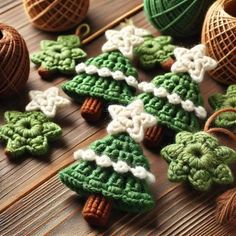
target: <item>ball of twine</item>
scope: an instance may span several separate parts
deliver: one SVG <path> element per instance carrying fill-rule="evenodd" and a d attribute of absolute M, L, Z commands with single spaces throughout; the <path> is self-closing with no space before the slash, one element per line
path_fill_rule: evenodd
<path fill-rule="evenodd" d="M 216 69 L 209 72 L 212 78 L 224 84 L 231 84 L 236 83 L 236 26 L 236 1 L 232 0 L 219 0 L 212 5 L 208 12 L 203 26 L 201 42 L 207 46 L 208 55 L 218 61 L 218 66 Z"/>
<path fill-rule="evenodd" d="M 24 40 L 18 32 L 12 27 L 2 23 L 0 23 L 0 97 L 3 98 L 3 97 L 18 93 L 23 88 L 27 81 L 29 76 L 30 67 L 29 54 Z"/>
<path fill-rule="evenodd" d="M 89 5 L 89 0 L 24 0 L 24 4 L 26 12 L 28 15 L 33 25 L 38 28 L 42 30 L 51 32 L 64 31 L 71 29 L 78 25 L 85 17 L 87 13 Z"/>
<path fill-rule="evenodd" d="M 236 188 L 234 188 L 232 189 L 227 191 L 218 197 L 217 200 L 216 218 L 217 222 L 221 224 L 225 223 L 229 223 L 235 225 L 236 223 Z"/>
<path fill-rule="evenodd" d="M 146 16 L 153 25 L 157 29 L 164 34 L 167 34 L 173 37 L 186 37 L 195 35 L 200 33 L 206 12 L 209 7 L 215 0 L 144 0 L 144 8 Z"/>

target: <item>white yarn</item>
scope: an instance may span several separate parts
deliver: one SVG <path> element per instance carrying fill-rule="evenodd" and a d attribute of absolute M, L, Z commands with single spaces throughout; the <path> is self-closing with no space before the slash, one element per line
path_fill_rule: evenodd
<path fill-rule="evenodd" d="M 156 179 L 154 175 L 143 167 L 141 166 L 137 166 L 133 168 L 129 166 L 126 162 L 122 161 L 113 162 L 109 156 L 105 155 L 100 155 L 102 156 L 97 155 L 94 151 L 90 149 L 84 150 L 80 149 L 74 153 L 74 159 L 77 160 L 91 161 L 95 161 L 98 166 L 106 168 L 111 166 L 114 170 L 114 171 L 120 174 L 122 174 L 130 172 L 137 178 L 142 179 L 140 180 L 145 180 L 149 183 L 154 183 Z"/>
<path fill-rule="evenodd" d="M 76 72 L 79 74 L 84 72 L 91 75 L 93 74 L 97 74 L 102 77 L 111 77 L 115 80 L 119 81 L 120 80 L 125 80 L 128 85 L 136 88 L 138 87 L 138 83 L 135 77 L 131 76 L 126 76 L 123 72 L 119 71 L 112 72 L 110 69 L 104 67 L 102 68 L 97 68 L 96 66 L 92 65 L 86 65 L 85 63 L 81 63 L 76 66 Z"/>
<path fill-rule="evenodd" d="M 143 82 L 142 82 L 138 84 L 139 91 L 140 90 L 144 92 L 152 93 L 157 97 L 164 98 L 166 97 L 167 98 L 169 103 L 176 105 L 181 105 L 181 106 L 185 111 L 190 112 L 195 112 L 195 115 L 201 119 L 205 119 L 207 115 L 207 112 L 204 107 L 200 106 L 195 106 L 193 102 L 189 100 L 182 100 L 180 96 L 178 94 L 174 93 L 169 93 L 166 89 L 162 87 L 156 88 L 154 84 L 153 83 Z"/>

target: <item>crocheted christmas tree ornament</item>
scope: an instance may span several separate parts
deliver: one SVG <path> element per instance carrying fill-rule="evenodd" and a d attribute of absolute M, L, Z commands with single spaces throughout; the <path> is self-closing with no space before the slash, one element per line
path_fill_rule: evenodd
<path fill-rule="evenodd" d="M 179 132 L 176 137 L 176 143 L 171 145 L 167 146 L 161 150 L 161 154 L 164 158 L 169 164 L 168 171 L 168 180 L 175 182 L 183 182 L 188 181 L 196 190 L 201 191 L 206 191 L 210 189 L 213 184 L 217 184 L 224 185 L 232 183 L 234 179 L 231 171 L 228 165 L 236 160 L 236 152 L 229 148 L 224 146 L 220 146 L 217 139 L 205 132 L 198 132 L 194 134 L 189 132 Z"/>
<path fill-rule="evenodd" d="M 228 87 L 227 92 L 225 95 L 217 93 L 208 98 L 210 106 L 216 111 L 225 108 L 236 108 L 236 85 L 232 85 Z M 233 112 L 223 112 L 225 113 L 220 114 L 215 121 L 215 125 L 219 127 L 222 127 L 234 130 L 235 132 L 236 124 L 236 114 Z"/>
<path fill-rule="evenodd" d="M 81 46 L 80 39 L 77 35 L 67 35 L 65 36 L 59 36 L 56 41 L 48 40 L 44 40 L 40 42 L 41 51 L 31 54 L 31 61 L 39 67 L 38 72 L 40 76 L 44 78 L 48 78 L 57 72 L 65 74 L 75 74 L 75 67 L 77 63 L 81 61 L 86 57 L 86 53 L 81 49 L 79 47 Z"/>
<path fill-rule="evenodd" d="M 34 111 L 32 112 L 22 112 L 12 111 L 10 112 L 5 112 L 4 117 L 7 124 L 0 127 L 0 140 L 7 143 L 5 151 L 8 157 L 14 157 L 22 155 L 28 153 L 34 155 L 42 155 L 46 154 L 49 148 L 48 143 L 57 139 L 61 136 L 62 132 L 61 128 L 56 124 L 50 121 L 43 113 Z"/>
<path fill-rule="evenodd" d="M 175 47 L 172 43 L 172 38 L 169 36 L 159 36 L 157 37 L 145 37 L 144 42 L 140 45 L 134 48 L 134 53 L 142 67 L 145 69 L 151 69 L 158 66 L 168 71 L 170 70 L 172 65 L 174 62 L 174 51 Z"/>
<path fill-rule="evenodd" d="M 119 51 L 104 53 L 96 57 L 88 59 L 85 63 L 81 63 L 77 65 L 76 70 L 78 74 L 73 80 L 69 81 L 62 85 L 62 88 L 67 95 L 79 102 L 83 104 L 81 108 L 81 114 L 84 119 L 91 122 L 95 122 L 100 119 L 104 106 L 115 103 L 116 104 L 128 104 L 133 99 L 138 83 L 137 79 L 138 75 L 137 71 L 131 64 L 128 58 L 124 57 Z"/>

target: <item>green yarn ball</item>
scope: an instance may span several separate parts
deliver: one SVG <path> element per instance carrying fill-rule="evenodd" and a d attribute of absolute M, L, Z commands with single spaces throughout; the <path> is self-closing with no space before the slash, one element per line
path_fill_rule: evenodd
<path fill-rule="evenodd" d="M 206 12 L 209 7 L 215 0 L 144 0 L 144 10 L 147 17 L 154 27 L 158 29 L 161 33 L 169 35 L 175 37 L 187 37 L 199 34 L 201 30 L 205 16 Z"/>

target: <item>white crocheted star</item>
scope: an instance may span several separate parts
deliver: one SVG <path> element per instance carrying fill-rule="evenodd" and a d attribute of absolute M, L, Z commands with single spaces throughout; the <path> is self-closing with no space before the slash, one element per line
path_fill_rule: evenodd
<path fill-rule="evenodd" d="M 119 50 L 124 56 L 129 58 L 130 59 L 134 58 L 133 57 L 133 47 L 139 45 L 144 42 L 144 36 L 150 35 L 150 33 L 144 29 L 138 28 L 133 25 L 129 25 L 119 30 L 121 31 L 113 30 L 107 30 L 105 34 L 107 41 L 102 47 L 102 51 L 105 52 L 113 51 L 115 50 Z"/>
<path fill-rule="evenodd" d="M 174 50 L 174 54 L 176 58 L 176 62 L 172 65 L 171 71 L 176 73 L 183 72 L 188 72 L 193 80 L 197 82 L 201 82 L 203 80 L 205 72 L 212 69 L 216 68 L 217 64 L 217 62 L 213 59 L 207 56 L 206 55 L 206 48 L 204 45 L 200 44 L 190 49 L 189 49 L 178 47 Z"/>
<path fill-rule="evenodd" d="M 44 91 L 33 90 L 29 92 L 29 95 L 32 101 L 26 106 L 26 111 L 31 111 L 40 110 L 47 116 L 51 118 L 53 118 L 56 114 L 57 108 L 62 107 L 71 103 L 70 102 L 68 99 L 59 96 L 59 89 L 56 87 L 52 87 Z"/>
<path fill-rule="evenodd" d="M 127 132 L 136 142 L 140 142 L 143 140 L 144 136 L 145 129 L 154 125 L 155 125 L 157 121 L 155 117 L 149 114 L 144 111 L 144 106 L 142 100 L 136 100 L 132 102 L 132 103 L 125 107 L 126 106 L 116 105 L 110 105 L 108 109 L 111 116 L 113 120 L 108 124 L 107 130 L 109 134 L 115 134 L 123 132 Z"/>

